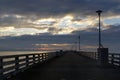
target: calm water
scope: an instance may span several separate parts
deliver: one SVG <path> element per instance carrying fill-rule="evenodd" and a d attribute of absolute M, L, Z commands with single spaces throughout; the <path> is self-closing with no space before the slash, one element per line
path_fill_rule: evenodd
<path fill-rule="evenodd" d="M 51 52 L 49 51 L 0 51 L 0 56 L 8 55 L 12 55 L 25 54 L 31 54 L 38 53 L 42 53 Z"/>

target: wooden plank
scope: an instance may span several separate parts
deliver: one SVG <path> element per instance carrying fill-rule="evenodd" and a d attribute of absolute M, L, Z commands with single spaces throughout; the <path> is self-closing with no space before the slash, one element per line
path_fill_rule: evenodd
<path fill-rule="evenodd" d="M 6 72 L 12 70 L 16 68 L 15 66 L 9 66 L 11 67 L 4 68 L 3 71 Z"/>
<path fill-rule="evenodd" d="M 23 64 L 19 64 L 19 70 L 22 66 L 26 66 L 26 63 L 21 63 Z"/>
<path fill-rule="evenodd" d="M 29 57 L 29 60 L 33 60 L 33 57 Z"/>
<path fill-rule="evenodd" d="M 26 59 L 26 58 L 22 59 L 19 59 L 19 63 L 27 60 Z"/>
<path fill-rule="evenodd" d="M 4 66 L 12 64 L 15 64 L 15 59 L 14 61 L 10 61 L 4 62 L 3 63 Z"/>

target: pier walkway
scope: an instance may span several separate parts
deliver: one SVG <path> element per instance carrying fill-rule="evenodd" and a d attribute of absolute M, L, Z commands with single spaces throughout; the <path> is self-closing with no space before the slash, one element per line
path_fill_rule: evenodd
<path fill-rule="evenodd" d="M 104 68 L 98 67 L 96 61 L 91 59 L 80 56 L 79 55 L 75 53 L 70 52 L 65 54 L 64 55 L 53 59 L 43 64 L 40 64 L 32 68 L 20 73 L 11 79 L 9 80 L 120 80 L 120 70 L 112 68 L 108 67 L 110 68 Z"/>

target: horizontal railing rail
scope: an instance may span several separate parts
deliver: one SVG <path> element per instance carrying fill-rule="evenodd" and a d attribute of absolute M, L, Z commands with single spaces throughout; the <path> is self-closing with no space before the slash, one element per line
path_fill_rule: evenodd
<path fill-rule="evenodd" d="M 120 54 L 111 53 L 107 56 L 109 56 L 108 59 L 109 64 L 117 66 L 120 66 Z"/>
<path fill-rule="evenodd" d="M 50 59 L 56 56 L 56 53 L 54 52 L 50 52 L 52 53 L 43 53 L 37 54 L 39 53 L 35 54 L 29 54 L 15 55 L 1 56 L 0 57 L 0 80 L 5 79 L 3 78 L 9 77 L 18 73 L 19 72 L 23 71 L 31 67 L 32 66 L 33 66 L 38 63 L 41 63 Z"/>

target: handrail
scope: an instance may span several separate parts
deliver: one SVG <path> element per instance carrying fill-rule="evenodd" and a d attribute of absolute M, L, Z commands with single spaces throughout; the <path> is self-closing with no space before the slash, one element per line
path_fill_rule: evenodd
<path fill-rule="evenodd" d="M 17 73 L 25 70 L 31 67 L 32 66 L 33 66 L 38 63 L 41 63 L 50 59 L 56 56 L 56 53 L 55 52 L 52 52 L 48 53 L 42 53 L 38 54 L 40 53 L 35 54 L 37 53 L 33 54 L 26 54 L 14 55 L 0 56 L 0 80 L 4 80 L 2 79 L 16 74 L 17 74 Z"/>
<path fill-rule="evenodd" d="M 111 53 L 107 56 L 110 56 L 108 58 L 109 62 L 111 65 L 120 66 L 120 54 L 115 54 L 117 53 L 113 54 L 115 53 Z"/>
<path fill-rule="evenodd" d="M 119 66 L 120 68 L 120 54 L 118 53 L 109 53 L 108 56 L 108 63 L 111 65 L 115 66 Z M 80 52 L 80 55 L 82 55 L 92 59 L 96 59 L 97 61 L 98 57 L 98 53 L 96 52 Z"/>

